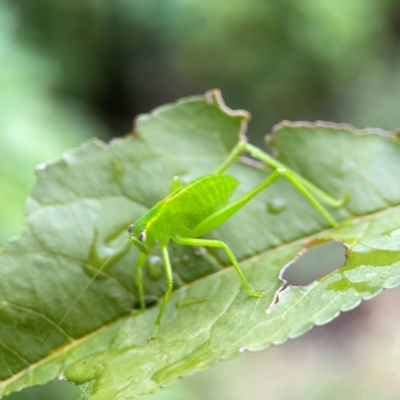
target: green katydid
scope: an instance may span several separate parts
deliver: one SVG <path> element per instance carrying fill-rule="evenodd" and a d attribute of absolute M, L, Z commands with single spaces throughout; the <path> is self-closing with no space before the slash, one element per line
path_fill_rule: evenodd
<path fill-rule="evenodd" d="M 169 195 L 159 202 L 137 221 L 128 228 L 129 235 L 128 240 L 132 241 L 140 251 L 136 266 L 136 282 L 138 290 L 141 309 L 144 310 L 145 306 L 142 276 L 142 267 L 147 257 L 152 251 L 158 241 L 160 244 L 166 278 L 166 292 L 161 304 L 155 323 L 155 329 L 153 334 L 149 339 L 156 338 L 162 316 L 172 291 L 173 281 L 171 265 L 167 247 L 170 240 L 182 245 L 212 247 L 218 247 L 224 249 L 237 272 L 245 289 L 250 296 L 261 297 L 262 291 L 255 291 L 246 280 L 236 259 L 229 247 L 222 241 L 197 238 L 221 225 L 246 204 L 251 199 L 278 179 L 284 176 L 304 195 L 325 218 L 332 227 L 336 226 L 335 220 L 319 202 L 315 196 L 332 206 L 339 207 L 346 201 L 347 197 L 337 200 L 332 197 L 260 149 L 247 143 L 244 139 L 240 139 L 227 158 L 212 174 L 200 177 L 182 187 L 178 178 L 174 178 Z M 231 203 L 228 202 L 238 184 L 237 180 L 231 176 L 222 173 L 241 155 L 244 150 L 254 157 L 275 169 L 266 179 L 252 190 Z"/>

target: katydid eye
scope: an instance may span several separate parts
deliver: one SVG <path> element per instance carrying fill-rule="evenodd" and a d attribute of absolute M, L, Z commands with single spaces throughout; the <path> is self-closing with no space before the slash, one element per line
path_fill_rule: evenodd
<path fill-rule="evenodd" d="M 138 236 L 138 240 L 142 242 L 145 242 L 146 240 L 146 234 L 145 232 L 141 232 Z"/>
<path fill-rule="evenodd" d="M 128 229 L 127 227 L 128 233 L 131 233 L 133 230 L 134 224 L 130 224 L 132 225 L 129 225 Z"/>

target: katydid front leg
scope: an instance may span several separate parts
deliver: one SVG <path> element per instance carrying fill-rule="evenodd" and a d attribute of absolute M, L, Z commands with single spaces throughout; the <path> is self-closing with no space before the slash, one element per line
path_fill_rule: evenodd
<path fill-rule="evenodd" d="M 140 252 L 136 265 L 136 285 L 138 289 L 140 307 L 141 311 L 145 311 L 145 301 L 144 296 L 143 279 L 142 268 L 147 258 L 147 254 Z M 174 176 L 170 187 L 169 194 L 174 192 L 182 186 L 178 176 Z"/>
<path fill-rule="evenodd" d="M 192 238 L 186 238 L 176 237 L 172 240 L 179 244 L 193 246 L 211 247 L 215 247 L 224 249 L 228 256 L 232 264 L 235 268 L 239 276 L 246 291 L 250 296 L 255 297 L 261 297 L 263 291 L 256 291 L 250 286 L 245 277 L 241 269 L 237 260 L 227 244 L 221 241 L 213 240 L 202 239 Z"/>
<path fill-rule="evenodd" d="M 155 323 L 155 329 L 153 335 L 147 339 L 151 340 L 155 339 L 157 336 L 161 319 L 171 294 L 173 286 L 173 275 L 169 255 L 167 247 L 167 243 L 165 244 L 161 244 L 161 250 L 163 259 L 165 274 L 166 284 L 167 288 L 158 313 Z"/>
<path fill-rule="evenodd" d="M 249 201 L 259 193 L 278 179 L 284 176 L 305 196 L 333 227 L 337 225 L 334 219 L 328 212 L 316 199 L 296 178 L 291 171 L 289 171 L 283 168 L 279 168 L 271 173 L 262 183 L 235 201 L 229 204 L 211 215 L 197 225 L 194 231 L 194 236 L 201 236 L 213 230 L 230 218 Z"/>
<path fill-rule="evenodd" d="M 140 308 L 142 312 L 145 310 L 145 304 L 144 295 L 143 284 L 142 267 L 144 263 L 146 260 L 147 256 L 144 252 L 140 252 L 136 265 L 136 284 L 138 289 L 140 305 Z"/>

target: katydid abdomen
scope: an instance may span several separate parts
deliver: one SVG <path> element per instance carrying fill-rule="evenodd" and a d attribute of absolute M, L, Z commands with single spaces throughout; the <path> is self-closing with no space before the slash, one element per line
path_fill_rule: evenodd
<path fill-rule="evenodd" d="M 144 224 L 146 230 L 152 235 L 155 240 L 163 241 L 177 236 L 186 237 L 195 237 L 194 231 L 197 226 L 208 217 L 227 205 L 229 200 L 238 184 L 238 181 L 233 177 L 223 174 L 209 174 L 201 177 L 184 186 L 173 193 L 160 203 L 155 206 L 157 210 L 154 214 L 152 210 L 142 217 L 142 221 L 147 220 Z M 153 215 L 149 218 L 148 219 L 148 215 Z"/>

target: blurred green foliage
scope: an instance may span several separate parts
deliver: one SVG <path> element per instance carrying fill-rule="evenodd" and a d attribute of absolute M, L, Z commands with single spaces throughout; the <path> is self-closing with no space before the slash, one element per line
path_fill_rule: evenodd
<path fill-rule="evenodd" d="M 352 123 L 359 127 L 376 126 L 386 129 L 395 129 L 400 126 L 398 106 L 400 102 L 400 2 L 396 0 L 301 0 L 284 0 L 264 2 L 255 0 L 233 0 L 228 3 L 222 0 L 34 0 L 4 0 L 0 5 L 0 242 L 21 231 L 24 203 L 34 183 L 33 165 L 59 156 L 62 151 L 92 136 L 105 138 L 126 133 L 130 128 L 132 119 L 138 112 L 146 112 L 158 105 L 214 87 L 221 88 L 227 104 L 234 108 L 245 108 L 252 112 L 254 120 L 250 127 L 253 142 L 260 143 L 264 134 L 281 119 L 300 120 L 324 119 Z"/>
<path fill-rule="evenodd" d="M 232 0 L 228 5 L 223 0 L 121 0 L 114 2 L 107 0 L 87 1 L 73 0 L 65 1 L 43 0 L 32 2 L 24 0 L 13 0 L 12 4 L 18 9 L 21 25 L 20 32 L 57 63 L 62 72 L 57 84 L 58 93 L 85 102 L 99 119 L 108 125 L 115 135 L 120 135 L 128 129 L 130 116 L 189 94 L 200 93 L 212 87 L 221 87 L 228 104 L 250 110 L 254 116 L 254 132 L 261 135 L 281 119 L 302 120 L 326 119 L 363 125 L 362 115 L 368 114 L 371 106 L 383 111 L 392 99 L 387 99 L 386 104 L 373 101 L 374 96 L 395 91 L 398 99 L 398 86 L 370 85 L 383 75 L 385 80 L 398 75 L 400 36 L 400 6 L 398 1 L 364 0 L 339 0 L 332 2 L 317 0 L 262 2 L 258 0 Z M 393 129 L 399 126 L 397 112 L 387 112 L 381 128 Z M 370 93 L 370 105 L 364 101 L 366 91 Z M 366 121 L 372 124 L 383 121 L 370 118 Z"/>
<path fill-rule="evenodd" d="M 34 182 L 33 167 L 40 162 L 60 156 L 62 151 L 79 143 L 87 137 L 102 134 L 104 130 L 91 116 L 72 103 L 54 98 L 53 87 L 59 79 L 57 64 L 48 58 L 46 54 L 31 46 L 17 34 L 18 26 L 17 14 L 1 2 L 0 7 L 0 166 L 1 187 L 0 208 L 0 244 L 10 236 L 18 233 L 22 228 L 24 204 Z"/>

